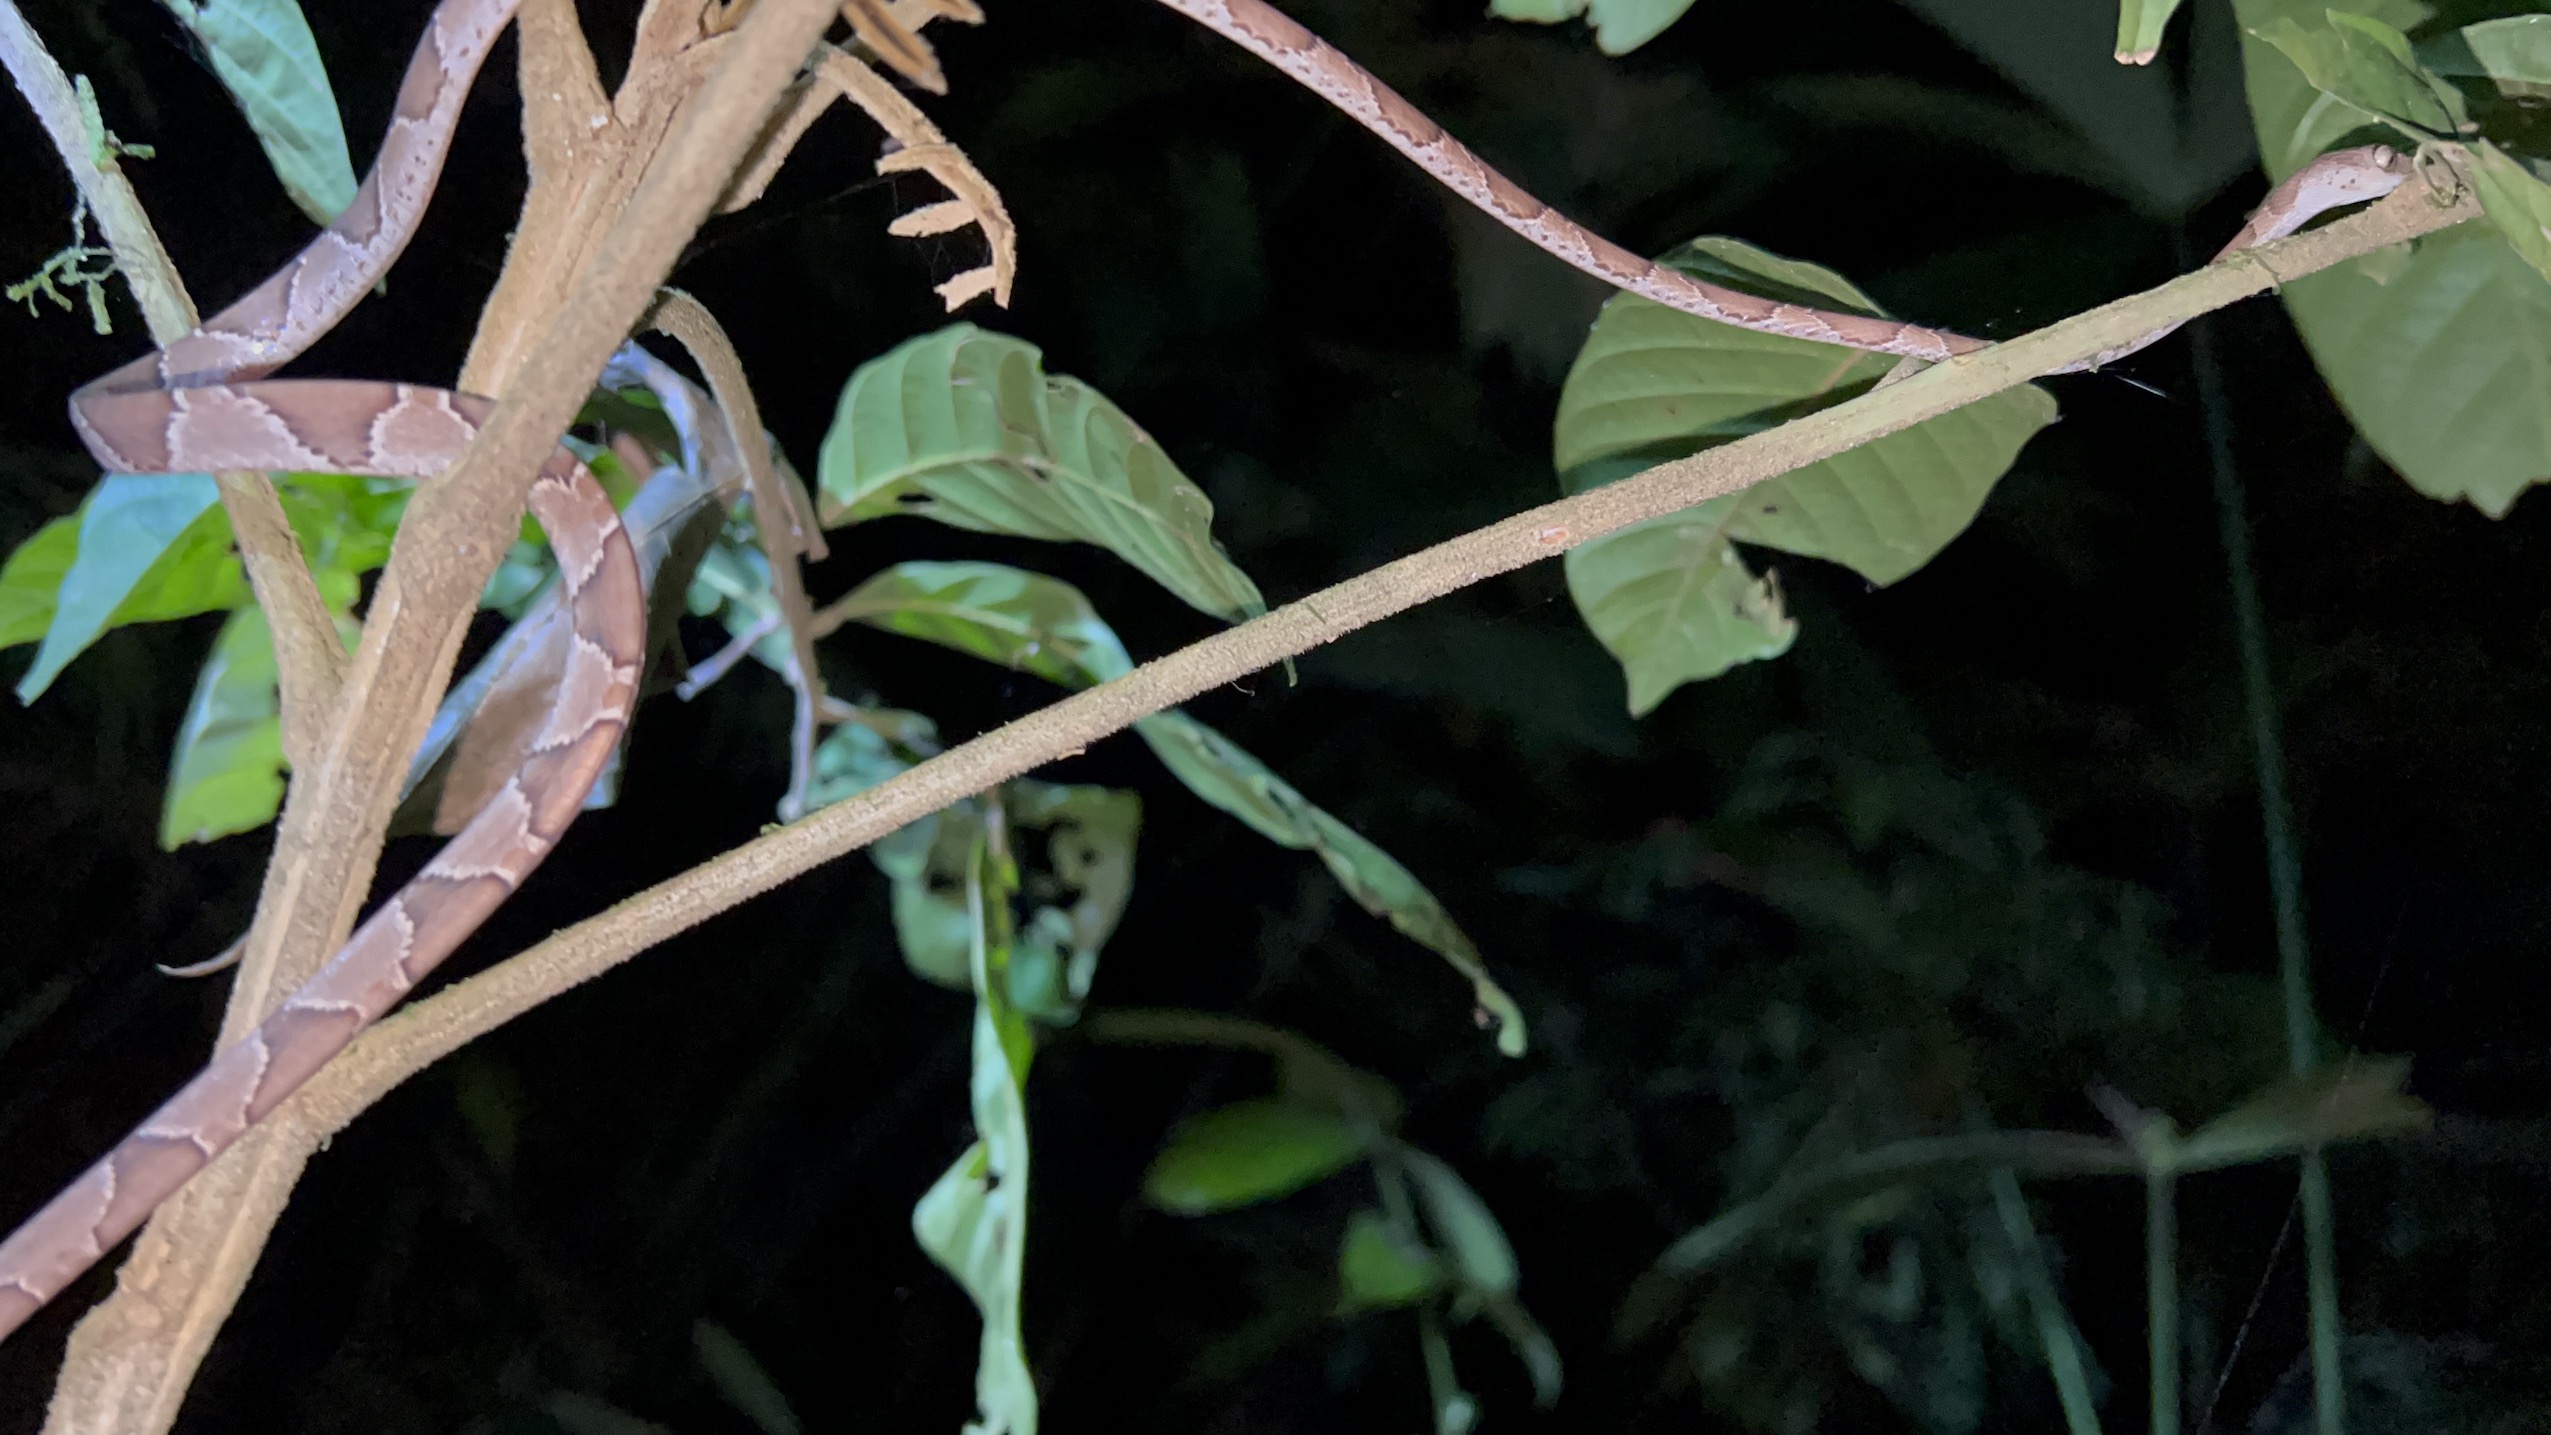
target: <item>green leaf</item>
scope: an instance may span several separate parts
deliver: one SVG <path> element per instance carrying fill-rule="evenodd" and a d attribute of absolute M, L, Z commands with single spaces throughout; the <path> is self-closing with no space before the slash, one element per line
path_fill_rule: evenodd
<path fill-rule="evenodd" d="M 1290 787 L 1247 752 L 1193 719 L 1174 711 L 1138 720 L 1135 730 L 1188 789 L 1283 846 L 1312 850 L 1364 908 L 1444 957 L 1473 982 L 1475 1000 L 1500 1029 L 1500 1049 L 1519 1054 L 1525 1039 L 1525 1024 L 1511 999 L 1489 979 L 1471 942 L 1428 891 L 1399 863 Z M 843 602 L 843 612 L 859 621 L 962 651 L 1075 688 L 1115 678 L 1132 667 L 1121 643 L 1076 588 L 1055 579 L 996 564 L 905 563 L 882 572 Z M 936 917 L 915 910 L 911 940 L 930 929 L 934 969 L 945 969 L 950 940 L 944 904 Z M 916 874 L 935 859 L 944 871 L 953 848 L 931 847 L 904 858 Z M 863 743 L 838 728 L 832 742 Z"/>
<path fill-rule="evenodd" d="M 1271 1097 L 1231 1103 L 1182 1122 L 1145 1173 L 1144 1194 L 1153 1206 L 1177 1215 L 1202 1215 L 1278 1199 L 1344 1169 L 1363 1154 L 1364 1140 L 1356 1126 L 1340 1113 Z"/>
<path fill-rule="evenodd" d="M 1645 716 L 1682 684 L 1716 677 L 1740 663 L 1778 657 L 1789 649 L 1797 632 L 1772 574 L 1756 575 L 1738 557 L 1725 527 L 1733 506 L 1723 501 L 1652 520 L 1572 549 L 1562 560 L 1571 595 L 1589 629 L 1621 665 L 1627 681 L 1627 708 L 1633 717 Z"/>
<path fill-rule="evenodd" d="M 1578 547 L 1564 559 L 1571 593 L 1590 628 L 1625 669 L 1630 711 L 1642 716 L 1680 685 L 1786 651 L 1796 632 L 1772 582 L 1751 572 L 1731 545 L 1738 540 L 1843 563 L 1877 584 L 1891 583 L 1919 568 L 1965 528 L 2027 439 L 2055 417 L 2055 405 L 2043 390 L 2027 385 L 1777 479 Z M 1893 360 L 1714 323 L 1625 294 L 1607 303 L 1565 383 L 1554 429 L 1554 459 L 1569 492 L 1581 492 L 1839 402 L 1875 385 Z M 1867 297 L 1827 269 L 1778 257 L 1731 239 L 1704 238 L 1675 251 L 1663 261 L 1694 275 L 1758 292 L 1875 313 Z"/>
<path fill-rule="evenodd" d="M 1366 1208 L 1351 1216 L 1340 1248 L 1339 1263 L 1340 1310 L 1342 1314 L 1412 1305 L 1435 1293 L 1447 1279 L 1440 1260 L 1422 1244 L 1402 1240 L 1379 1210 Z"/>
<path fill-rule="evenodd" d="M 2466 500 L 2492 517 L 2503 516 L 2527 487 L 2551 473 L 2551 403 L 2545 403 L 2542 375 L 2551 372 L 2551 286 L 2490 229 L 2466 224 L 2284 285 L 2282 295 L 2319 370 L 2367 443 L 2418 491 L 2441 500 Z M 2271 178 L 2281 179 L 2362 126 L 2360 113 L 2317 90 L 2297 66 L 2255 34 L 2278 19 L 2322 24 L 2326 0 L 2238 0 L 2241 20 L 2254 34 L 2246 50 L 2248 86 L 2260 144 Z M 2351 0 L 2351 9 L 2400 30 L 2417 25 L 2428 12 L 2414 0 Z"/>
<path fill-rule="evenodd" d="M 2315 24 L 2282 15 L 2253 30 L 2256 37 L 2281 51 L 2316 89 L 2368 117 L 2398 126 L 2413 139 L 2454 136 L 2466 118 L 2459 92 L 2420 64 L 2402 31 L 2373 16 L 2332 9 L 2325 12 L 2325 23 Z"/>
<path fill-rule="evenodd" d="M 416 485 L 405 481 L 325 473 L 277 474 L 277 495 L 325 597 L 340 612 L 351 608 L 362 575 L 385 565 L 395 533 Z"/>
<path fill-rule="evenodd" d="M 860 368 L 845 386 L 818 462 L 827 525 L 911 512 L 965 529 L 1060 541 L 1081 541 L 1107 548 L 1197 609 L 1235 622 L 1265 611 L 1256 585 L 1229 560 L 1211 534 L 1212 505 L 1139 425 L 1079 380 L 1044 373 L 1039 350 L 1017 339 L 958 324 L 906 343 Z"/>
<path fill-rule="evenodd" d="M 1463 1287 L 1475 1298 L 1512 1295 L 1519 1281 L 1519 1269 L 1511 1245 L 1489 1208 L 1449 1165 L 1425 1151 L 1403 1147 L 1400 1154 L 1412 1177 L 1428 1223 L 1452 1261 Z"/>
<path fill-rule="evenodd" d="M 2283 295 L 2321 372 L 2368 443 L 2417 490 L 2439 500 L 2467 500 L 2492 518 L 2504 516 L 2527 487 L 2551 475 L 2551 405 L 2542 376 L 2551 373 L 2551 286 L 2491 228 L 2467 224 L 2426 238 L 2390 273 L 2361 259 L 2288 284 Z"/>
<path fill-rule="evenodd" d="M 967 870 L 966 893 L 972 923 L 971 966 L 976 993 L 970 1087 L 973 1125 L 980 1136 L 916 1204 L 912 1218 L 916 1239 L 926 1253 L 962 1285 L 983 1316 L 976 1385 L 978 1419 L 967 1426 L 969 1435 L 1034 1435 L 1039 1414 L 1033 1377 L 1024 1359 L 1020 1314 L 1028 1206 L 1029 1149 L 1023 1088 L 1032 1039 L 1024 1022 L 1003 998 L 1009 888 L 1004 871 L 978 844 Z"/>
<path fill-rule="evenodd" d="M 1010 1000 L 1032 1019 L 1056 1025 L 1076 1020 L 1090 988 L 1104 945 L 1118 926 L 1133 889 L 1135 850 L 1142 817 L 1139 794 L 1096 786 L 1067 786 L 1017 778 L 1003 787 L 1003 809 L 1014 837 L 1024 830 L 1044 833 L 1043 864 L 1027 873 L 1023 893 L 1038 903 L 1017 935 L 1009 966 L 1007 988 Z"/>
<path fill-rule="evenodd" d="M 75 514 L 50 521 L 13 551 L 0 571 L 0 648 L 40 640 L 52 621 L 57 591 L 77 552 L 80 518 Z"/>
<path fill-rule="evenodd" d="M 2180 0 L 2119 0 L 2115 58 L 2121 63 L 2139 66 L 2148 65 L 2157 57 L 2167 24 L 2178 8 Z"/>
<path fill-rule="evenodd" d="M 113 474 L 94 489 L 81 513 L 76 553 L 57 589 L 54 612 L 35 659 L 17 688 L 21 702 L 32 702 L 72 659 L 110 627 L 236 607 L 249 598 L 212 479 L 208 474 Z"/>
<path fill-rule="evenodd" d="M 885 568 L 831 608 L 846 619 L 954 649 L 1071 688 L 1107 681 L 1130 671 L 1133 665 L 1119 640 L 1075 587 L 1050 577 L 1001 564 L 912 562 Z"/>
<path fill-rule="evenodd" d="M 203 667 L 176 740 L 170 780 L 164 801 L 159 844 L 167 850 L 257 828 L 276 817 L 284 791 L 278 675 L 269 627 L 261 611 L 251 605 L 231 613 Z"/>
<path fill-rule="evenodd" d="M 1024 886 L 1031 907 L 1003 966 L 1006 1002 L 1032 1020 L 1060 1026 L 1077 1020 L 1103 951 L 1130 898 L 1142 804 L 1135 793 L 1093 786 L 1064 786 L 1017 778 L 998 789 L 1010 843 L 1029 831 L 1044 836 Z M 870 846 L 871 861 L 889 878 L 892 918 L 907 968 L 938 985 L 969 990 L 973 923 L 965 902 L 964 873 L 984 829 L 985 803 L 971 799 L 915 821 Z M 836 727 L 817 748 L 815 781 L 809 785 L 809 810 L 826 806 L 892 777 L 910 765 L 915 753 L 899 750 L 867 724 L 847 723 Z M 916 715 L 882 714 L 911 718 L 923 734 L 928 724 Z"/>
<path fill-rule="evenodd" d="M 330 225 L 352 200 L 357 188 L 334 95 L 305 18 L 295 0 L 210 0 L 198 7 L 181 0 L 166 0 L 170 8 L 202 44 L 211 68 L 243 111 L 291 200 L 319 225 Z"/>
<path fill-rule="evenodd" d="M 1662 33 L 1691 8 L 1693 0 L 1592 0 L 1587 9 L 1595 28 L 1598 49 L 1610 56 L 1626 55 Z"/>
<path fill-rule="evenodd" d="M 1498 18 L 1524 23 L 1557 24 L 1573 19 L 1584 13 L 1587 0 L 1492 0 L 1490 14 Z"/>
<path fill-rule="evenodd" d="M 1488 976 L 1475 947 L 1437 900 L 1401 864 L 1326 811 L 1314 805 L 1245 750 L 1181 712 L 1171 711 L 1138 720 L 1135 729 L 1169 770 L 1198 797 L 1236 817 L 1278 845 L 1313 852 L 1359 904 L 1442 957 L 1471 982 L 1481 1024 L 1496 1026 L 1500 1051 L 1520 1056 L 1528 1040 L 1522 1014 L 1511 998 Z"/>
<path fill-rule="evenodd" d="M 2275 1159 L 2334 1142 L 2420 1134 L 2432 1123 L 2429 1109 L 2403 1091 L 2409 1063 L 2404 1059 L 2357 1060 L 2283 1081 L 2176 1142 L 2172 1166 L 2179 1171 L 2201 1170 Z"/>
<path fill-rule="evenodd" d="M 803 1427 L 781 1390 L 741 1340 L 718 1324 L 702 1319 L 694 1322 L 693 1346 L 702 1367 L 727 1403 L 747 1418 L 762 1435 L 798 1435 Z"/>
<path fill-rule="evenodd" d="M 2517 254 L 2547 279 L 2551 279 L 2551 187 L 2520 162 L 2484 139 L 2474 147 L 2474 180 L 2488 217 Z"/>
<path fill-rule="evenodd" d="M 2508 95 L 2537 97 L 2551 91 L 2551 14 L 2528 14 L 2476 23 L 2423 42 L 2417 48 L 2418 57 L 2430 70 L 2442 75 L 2487 78 Z"/>

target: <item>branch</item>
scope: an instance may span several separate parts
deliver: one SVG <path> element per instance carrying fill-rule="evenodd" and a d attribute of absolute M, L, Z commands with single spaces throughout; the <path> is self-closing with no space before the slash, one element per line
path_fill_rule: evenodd
<path fill-rule="evenodd" d="M 1541 506 L 1360 575 L 1161 658 L 933 758 L 886 782 L 668 880 L 380 1023 L 320 1073 L 282 1113 L 313 1143 L 334 1133 L 404 1080 L 480 1035 L 733 906 L 965 797 L 1073 753 L 1151 714 L 1460 588 L 1559 554 L 1577 545 L 1817 462 L 2329 265 L 2473 218 L 2481 211 L 2467 192 L 2441 203 L 2422 185 L 2409 185 L 2367 210 L 2310 233 L 2248 251 L 2152 290 L 1924 371 L 1842 405 L 1578 496 Z"/>
<path fill-rule="evenodd" d="M 322 760 L 296 775 L 222 1039 L 230 1042 L 343 940 L 365 891 L 408 761 L 429 721 L 481 589 L 511 539 L 532 476 L 569 423 L 607 357 L 638 319 L 761 126 L 770 103 L 805 60 L 832 15 L 832 0 L 759 0 L 740 28 L 720 41 L 721 54 L 581 273 L 566 304 L 501 391 L 499 407 L 460 461 L 412 499 L 375 597 Z M 127 1264 L 116 1294 L 76 1329 L 47 1427 L 59 1431 L 159 1431 L 171 1423 L 190 1377 L 239 1292 L 312 1147 L 289 1123 L 245 1139 L 156 1215 Z"/>
<path fill-rule="evenodd" d="M 0 59 L 32 108 L 93 215 L 156 343 L 164 346 L 197 328 L 199 314 L 128 179 L 92 136 L 78 93 L 11 0 L 0 0 Z M 278 659 L 285 752 L 297 769 L 316 760 L 326 718 L 333 707 L 347 662 L 335 624 L 319 594 L 269 477 L 257 471 L 218 471 L 214 476 L 255 596 L 268 617 Z"/>

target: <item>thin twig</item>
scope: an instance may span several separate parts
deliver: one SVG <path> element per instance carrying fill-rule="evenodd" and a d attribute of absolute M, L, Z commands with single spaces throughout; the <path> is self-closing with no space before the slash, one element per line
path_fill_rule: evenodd
<path fill-rule="evenodd" d="M 694 665 L 675 689 L 677 696 L 687 703 L 718 681 L 764 637 L 777 630 L 783 620 L 777 610 L 763 613 L 749 628 L 735 634 L 724 647 L 707 659 Z"/>
<path fill-rule="evenodd" d="M 800 571 L 801 556 L 821 545 L 813 527 L 800 525 L 801 506 L 784 491 L 751 387 L 731 340 L 707 307 L 681 289 L 664 288 L 649 319 L 653 327 L 684 345 L 707 379 L 719 413 L 747 473 L 754 525 L 770 569 L 772 593 L 779 617 L 790 634 L 791 662 L 786 676 L 793 693 L 791 781 L 778 807 L 784 822 L 804 816 L 806 796 L 813 781 L 814 749 L 824 682 L 813 647 L 812 612 Z"/>
<path fill-rule="evenodd" d="M 1544 505 L 1360 575 L 1152 662 L 1115 681 L 1078 693 L 658 885 L 386 1020 L 356 1041 L 285 1109 L 305 1141 L 330 1135 L 413 1073 L 506 1021 L 735 905 L 941 808 L 1095 743 L 1144 717 L 1442 595 L 1558 554 L 1575 545 L 1827 458 L 2117 346 L 2163 324 L 2193 317 L 2330 265 L 2477 216 L 2479 206 L 2466 194 L 2443 205 L 2408 186 L 2389 200 L 2309 234 L 2277 242 L 1805 418 L 1575 497 Z"/>

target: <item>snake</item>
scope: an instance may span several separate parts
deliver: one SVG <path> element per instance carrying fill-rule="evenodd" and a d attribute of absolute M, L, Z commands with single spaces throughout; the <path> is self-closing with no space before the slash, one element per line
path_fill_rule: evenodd
<path fill-rule="evenodd" d="M 556 556 L 574 649 L 524 764 L 425 868 L 374 911 L 311 978 L 0 1244 L 0 1340 L 14 1332 L 427 976 L 515 891 L 562 836 L 628 725 L 645 651 L 645 599 L 638 566 L 619 516 L 587 468 L 562 446 L 544 462 L 527 496 Z M 456 459 L 495 408 L 488 398 L 403 382 L 269 377 L 337 324 L 388 272 L 414 233 L 441 174 L 462 102 L 520 0 L 441 0 L 410 60 L 377 158 L 346 211 L 264 282 L 186 335 L 77 389 L 68 403 L 73 429 L 107 472 L 153 474 L 229 469 L 323 471 L 430 483 Z M 1578 224 L 1515 184 L 1363 67 L 1263 0 L 1160 0 L 1270 64 L 1383 139 L 1436 181 L 1548 253 L 1620 290 L 1714 321 L 1750 330 L 1936 363 L 1987 347 L 1987 341 L 1880 316 L 1824 310 L 1725 288 L 1640 257 Z M 2223 253 L 2282 238 L 2326 210 L 2387 195 L 2413 171 L 2408 159 L 2382 145 L 2324 154 L 2277 186 Z M 2166 328 L 2078 367 L 2092 367 L 2163 337 Z"/>

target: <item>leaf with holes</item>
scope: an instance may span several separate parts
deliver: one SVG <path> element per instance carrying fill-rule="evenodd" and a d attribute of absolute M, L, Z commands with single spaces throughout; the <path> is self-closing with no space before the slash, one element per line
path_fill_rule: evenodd
<path fill-rule="evenodd" d="M 177 737 L 161 822 L 160 843 L 166 850 L 260 827 L 277 815 L 284 790 L 278 675 L 269 627 L 261 611 L 252 605 L 232 612 L 204 665 Z"/>
<path fill-rule="evenodd" d="M 1130 899 L 1142 806 L 1137 793 L 1016 778 L 999 789 L 1009 848 L 1025 856 L 1020 839 L 1031 832 L 1043 838 L 1021 875 L 1027 907 L 1004 967 L 1005 1001 L 1034 1020 L 1057 1025 L 1076 1021 L 1103 951 Z M 908 824 L 869 846 L 871 860 L 890 880 L 891 912 L 901 952 L 913 973 L 943 986 L 967 991 L 973 924 L 965 903 L 964 873 L 974 846 L 982 838 L 987 804 L 971 798 Z M 937 745 L 929 723 L 918 715 L 871 709 L 865 721 L 840 724 L 818 746 L 808 809 L 830 805 L 900 773 Z M 902 726 L 903 741 L 891 740 L 877 729 Z"/>
<path fill-rule="evenodd" d="M 250 597 L 212 479 L 208 474 L 109 474 L 92 493 L 78 516 L 76 550 L 57 587 L 39 651 L 16 689 L 21 702 L 33 702 L 71 660 L 111 627 L 239 607 Z M 29 543 L 44 542 L 46 564 L 58 553 L 59 539 L 49 527 Z"/>
<path fill-rule="evenodd" d="M 906 343 L 861 367 L 845 386 L 819 458 L 819 483 L 827 526 L 910 512 L 961 528 L 1057 541 L 1080 541 L 1106 548 L 1200 611 L 1237 622 L 1265 611 L 1255 584 L 1229 560 L 1211 533 L 1212 506 L 1151 437 L 1112 403 L 1074 378 L 1044 373 L 1039 350 L 1019 340 L 961 323 Z"/>
<path fill-rule="evenodd" d="M 1786 650 L 1796 630 L 1769 581 L 1753 574 L 1731 545 L 1739 541 L 1846 564 L 1874 583 L 1889 584 L 1918 569 L 1966 527 L 2025 442 L 2056 415 L 2051 397 L 2027 385 L 1746 490 L 1581 546 L 1564 560 L 1570 591 L 1589 626 L 1625 669 L 1631 712 L 1643 715 L 1679 686 Z M 1563 388 L 1554 434 L 1555 461 L 1568 492 L 1582 492 L 1840 402 L 1873 387 L 1895 361 L 1842 348 L 1711 323 L 1633 295 L 1609 300 Z M 1878 312 L 1866 296 L 1830 271 L 1725 239 L 1704 238 L 1671 253 L 1663 261 L 1690 274 L 1758 292 L 1867 313 Z"/>
<path fill-rule="evenodd" d="M 2467 501 L 2492 517 L 2503 516 L 2525 489 L 2551 471 L 2551 285 L 2487 226 L 2464 225 L 2285 284 L 2281 294 L 2321 374 L 2367 443 L 2416 490 L 2436 499 Z M 2285 55 L 2254 37 L 2245 46 L 2248 86 L 2262 154 L 2272 177 L 2281 178 L 2351 136 L 2361 117 L 2317 89 Z M 2240 19 L 2254 30 L 2279 18 L 2322 24 L 2327 0 L 2239 0 Z M 2427 11 L 2417 0 L 2351 0 L 2350 9 L 2400 29 L 2417 24 Z"/>
<path fill-rule="evenodd" d="M 166 0 L 171 10 L 203 46 L 208 64 L 242 110 L 291 200 L 319 225 L 330 225 L 352 200 L 357 188 L 336 101 L 307 21 L 295 0 L 211 0 L 197 7 L 184 0 Z"/>

